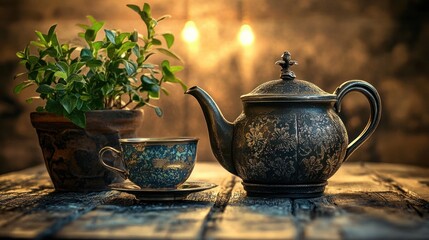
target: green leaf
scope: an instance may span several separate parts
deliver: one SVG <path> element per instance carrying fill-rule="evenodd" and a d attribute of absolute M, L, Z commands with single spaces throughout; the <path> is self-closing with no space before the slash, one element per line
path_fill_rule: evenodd
<path fill-rule="evenodd" d="M 44 112 L 45 110 L 45 108 L 41 106 L 37 106 L 39 107 L 36 107 L 36 112 Z"/>
<path fill-rule="evenodd" d="M 168 70 L 170 70 L 170 62 L 168 60 L 164 60 L 161 62 L 161 66 L 164 70 L 164 68 Z"/>
<path fill-rule="evenodd" d="M 143 75 L 142 77 L 141 75 L 141 80 L 143 83 L 150 84 L 156 84 L 156 82 L 151 78 L 145 75 Z"/>
<path fill-rule="evenodd" d="M 100 60 L 93 59 L 91 60 L 86 62 L 86 66 L 92 68 L 98 67 L 102 66 L 103 62 Z"/>
<path fill-rule="evenodd" d="M 153 40 L 152 38 L 152 44 L 155 45 L 162 45 L 162 42 L 158 39 L 154 38 Z"/>
<path fill-rule="evenodd" d="M 101 91 L 104 97 L 105 96 L 106 96 L 110 94 L 113 90 L 113 86 L 109 84 L 104 84 L 106 85 L 102 86 Z"/>
<path fill-rule="evenodd" d="M 155 67 L 155 65 L 151 64 L 142 64 L 142 68 L 149 69 L 154 69 Z"/>
<path fill-rule="evenodd" d="M 81 110 L 84 104 L 84 100 L 83 102 L 79 97 L 77 100 L 76 109 Z"/>
<path fill-rule="evenodd" d="M 94 17 L 89 15 L 88 17 L 87 15 L 87 19 L 92 23 L 91 30 L 92 28 L 95 32 L 96 35 L 97 33 L 103 26 L 104 24 L 105 23 L 101 21 L 97 21 Z"/>
<path fill-rule="evenodd" d="M 67 74 L 68 77 L 69 71 L 69 65 L 65 62 L 61 61 L 56 63 L 55 62 L 55 66 L 57 66 L 59 70 Z"/>
<path fill-rule="evenodd" d="M 176 79 L 176 80 L 181 86 L 184 92 L 185 90 L 185 93 L 188 89 L 188 87 L 181 79 L 177 78 Z"/>
<path fill-rule="evenodd" d="M 59 42 L 55 33 L 52 37 L 51 41 L 52 43 L 52 47 L 54 47 L 59 57 L 60 56 L 63 54 L 62 51 L 62 47 Z"/>
<path fill-rule="evenodd" d="M 85 30 L 89 29 L 91 27 L 85 24 L 76 24 L 77 26 Z M 83 33 L 81 33 L 80 36 L 83 36 L 81 34 Z"/>
<path fill-rule="evenodd" d="M 39 60 L 39 58 L 35 56 L 29 56 L 28 58 L 28 62 L 33 65 L 37 64 Z"/>
<path fill-rule="evenodd" d="M 61 104 L 68 114 L 72 113 L 72 111 L 76 108 L 77 102 L 77 98 L 75 96 L 71 95 L 65 95 L 60 101 Z"/>
<path fill-rule="evenodd" d="M 94 29 L 89 28 L 89 29 L 86 30 L 85 33 L 84 37 L 87 42 L 89 43 L 95 40 L 96 36 L 96 33 Z"/>
<path fill-rule="evenodd" d="M 54 75 L 56 77 L 64 79 L 67 79 L 67 74 L 64 72 L 60 71 L 56 71 Z"/>
<path fill-rule="evenodd" d="M 80 53 L 80 57 L 81 57 L 83 61 L 87 61 L 93 58 L 92 51 L 90 49 L 86 48 L 85 48 L 83 49 L 82 49 Z"/>
<path fill-rule="evenodd" d="M 83 67 L 84 66 L 87 64 L 83 62 L 76 62 L 72 64 L 71 64 L 70 68 L 70 72 L 71 74 L 75 74 L 80 73 L 80 71 Z"/>
<path fill-rule="evenodd" d="M 146 61 L 148 59 L 150 59 L 148 58 L 155 54 L 156 53 L 152 52 L 148 54 L 147 54 L 143 60 Z"/>
<path fill-rule="evenodd" d="M 178 56 L 174 53 L 167 49 L 163 48 L 156 48 L 156 50 L 165 55 L 171 57 L 180 61 L 183 62 L 179 56 Z"/>
<path fill-rule="evenodd" d="M 55 90 L 62 91 L 66 89 L 66 85 L 63 84 L 63 83 L 59 83 L 55 85 Z"/>
<path fill-rule="evenodd" d="M 85 128 L 86 124 L 86 119 L 85 112 L 76 110 L 71 113 L 65 116 L 71 121 L 71 122 L 78 126 L 82 128 Z"/>
<path fill-rule="evenodd" d="M 136 57 L 139 58 L 141 57 L 140 50 L 138 45 L 135 45 L 132 49 L 133 52 Z"/>
<path fill-rule="evenodd" d="M 121 43 L 125 40 L 124 39 L 130 36 L 130 33 L 124 32 L 126 33 L 121 33 L 116 37 L 115 42 L 120 43 Z"/>
<path fill-rule="evenodd" d="M 185 68 L 182 66 L 170 66 L 170 71 L 174 73 L 177 72 L 181 71 Z"/>
<path fill-rule="evenodd" d="M 140 9 L 137 5 L 129 4 L 126 5 L 126 6 L 131 9 L 137 13 L 139 13 L 140 15 L 141 10 Z"/>
<path fill-rule="evenodd" d="M 107 54 L 110 59 L 113 59 L 115 56 L 115 52 L 116 50 L 114 45 L 112 44 L 110 44 L 107 48 Z"/>
<path fill-rule="evenodd" d="M 138 32 L 137 31 L 133 31 L 130 36 L 129 39 L 130 41 L 134 42 L 138 42 Z"/>
<path fill-rule="evenodd" d="M 55 29 L 57 25 L 55 24 L 54 26 L 53 24 L 50 28 L 48 32 L 47 39 L 46 39 L 48 42 L 51 41 L 53 34 L 54 36 L 55 30 Z"/>
<path fill-rule="evenodd" d="M 80 100 L 84 101 L 88 101 L 92 99 L 92 97 L 88 95 L 82 95 L 78 98 L 80 98 Z"/>
<path fill-rule="evenodd" d="M 133 94 L 132 99 L 133 101 L 137 102 L 141 101 L 141 97 L 137 94 Z"/>
<path fill-rule="evenodd" d="M 113 31 L 107 29 L 103 30 L 105 31 L 105 34 L 107 38 L 111 43 L 116 44 L 116 43 L 115 39 L 116 35 Z"/>
<path fill-rule="evenodd" d="M 157 114 L 158 117 L 162 117 L 163 113 L 161 109 L 161 108 L 158 107 L 148 103 L 149 102 L 141 102 L 136 106 L 138 107 L 142 107 L 140 106 L 146 105 L 154 109 L 156 114 Z"/>
<path fill-rule="evenodd" d="M 168 18 L 171 18 L 171 15 L 164 15 L 160 17 L 155 21 L 159 22 Z"/>
<path fill-rule="evenodd" d="M 35 41 L 30 41 L 30 45 L 37 47 L 44 48 L 45 46 L 45 45 L 39 42 Z"/>
<path fill-rule="evenodd" d="M 47 112 L 54 113 L 58 115 L 63 115 L 64 110 L 62 106 L 59 102 L 56 101 L 51 99 L 48 99 L 46 103 L 45 109 Z"/>
<path fill-rule="evenodd" d="M 127 74 L 131 76 L 131 75 L 135 74 L 137 70 L 137 66 L 136 65 L 135 66 L 133 62 L 129 61 L 123 60 L 123 63 L 125 67 Z"/>
<path fill-rule="evenodd" d="M 143 10 L 143 12 L 147 14 L 148 17 L 151 17 L 151 8 L 149 4 L 148 3 L 144 3 Z"/>
<path fill-rule="evenodd" d="M 28 79 L 31 80 L 36 80 L 38 73 L 37 71 L 32 71 L 28 73 Z"/>
<path fill-rule="evenodd" d="M 164 77 L 164 81 L 169 82 L 175 83 L 179 83 L 184 91 L 186 91 L 188 87 L 183 83 L 181 79 L 177 78 L 171 70 L 170 63 L 169 65 L 169 61 L 165 60 L 161 63 L 162 73 Z"/>
<path fill-rule="evenodd" d="M 124 53 L 133 48 L 134 48 L 135 45 L 136 47 L 136 43 L 134 42 L 125 42 L 119 49 L 117 55 L 120 56 Z"/>
<path fill-rule="evenodd" d="M 42 45 L 43 46 L 47 45 L 47 42 L 45 38 L 41 32 L 39 31 L 35 31 L 36 34 L 39 39 L 39 40 Z"/>
<path fill-rule="evenodd" d="M 162 117 L 163 115 L 163 113 L 161 109 L 162 108 L 156 107 L 154 109 L 158 117 Z"/>
<path fill-rule="evenodd" d="M 164 38 L 166 42 L 168 48 L 171 48 L 172 44 L 173 46 L 174 40 L 174 35 L 170 33 L 165 33 L 161 35 L 164 37 Z"/>
<path fill-rule="evenodd" d="M 159 99 L 160 95 L 160 87 L 157 85 L 151 85 L 151 90 L 150 88 L 149 94 L 150 98 L 155 99 Z"/>
<path fill-rule="evenodd" d="M 84 82 L 83 76 L 82 76 L 78 74 L 72 74 L 67 78 L 67 82 L 71 83 L 78 82 Z"/>
<path fill-rule="evenodd" d="M 96 41 L 98 42 L 94 42 L 92 45 L 93 49 L 97 51 L 101 49 L 103 45 L 103 42 L 101 41 Z"/>
<path fill-rule="evenodd" d="M 25 53 L 23 52 L 25 51 L 20 51 L 16 53 L 16 56 L 20 59 L 25 59 L 26 57 Z"/>
<path fill-rule="evenodd" d="M 57 49 L 53 47 L 50 47 L 48 48 L 44 51 L 43 52 L 49 56 L 55 58 L 59 56 L 61 54 L 59 54 Z"/>
<path fill-rule="evenodd" d="M 37 92 L 41 94 L 49 94 L 54 92 L 54 90 L 51 86 L 44 84 L 42 84 L 36 89 L 36 93 Z"/>
<path fill-rule="evenodd" d="M 23 90 L 28 87 L 35 84 L 33 81 L 25 81 L 21 83 L 16 86 L 15 87 L 13 91 L 16 94 L 18 94 L 22 92 L 22 90 Z"/>
<path fill-rule="evenodd" d="M 14 79 L 20 78 L 19 77 L 24 75 L 28 73 L 26 72 L 21 72 L 23 73 L 19 73 L 14 76 Z"/>

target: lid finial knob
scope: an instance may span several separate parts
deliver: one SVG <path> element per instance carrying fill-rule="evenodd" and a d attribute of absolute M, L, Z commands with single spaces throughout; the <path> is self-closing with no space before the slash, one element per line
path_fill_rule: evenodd
<path fill-rule="evenodd" d="M 282 67 L 281 74 L 281 79 L 286 80 L 291 80 L 295 79 L 296 76 L 293 71 L 289 70 L 289 67 L 299 63 L 298 62 L 294 60 L 291 60 L 291 54 L 287 51 L 285 51 L 281 57 L 282 57 L 282 60 L 277 61 L 275 64 L 279 65 Z"/>

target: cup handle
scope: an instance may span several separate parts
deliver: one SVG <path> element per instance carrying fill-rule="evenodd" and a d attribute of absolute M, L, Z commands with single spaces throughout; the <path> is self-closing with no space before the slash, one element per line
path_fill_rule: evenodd
<path fill-rule="evenodd" d="M 102 165 L 111 171 L 115 172 L 121 175 L 122 178 L 127 179 L 128 179 L 129 174 L 128 171 L 114 167 L 109 165 L 104 162 L 103 157 L 104 153 L 108 151 L 112 152 L 114 157 L 117 158 L 119 157 L 120 161 L 123 161 L 121 157 L 120 158 L 121 153 L 120 151 L 112 147 L 108 146 L 104 147 L 99 151 L 99 160 Z"/>
<path fill-rule="evenodd" d="M 351 154 L 367 140 L 372 134 L 375 130 L 379 123 L 381 118 L 381 99 L 376 89 L 370 84 L 364 81 L 360 80 L 352 80 L 344 83 L 336 89 L 334 93 L 337 97 L 337 101 L 334 106 L 336 112 L 339 113 L 341 110 L 341 104 L 344 96 L 350 92 L 355 91 L 362 93 L 368 99 L 370 106 L 370 114 L 368 122 L 366 126 L 359 136 L 355 139 L 347 146 L 345 158 L 344 158 L 343 162 L 347 160 Z"/>

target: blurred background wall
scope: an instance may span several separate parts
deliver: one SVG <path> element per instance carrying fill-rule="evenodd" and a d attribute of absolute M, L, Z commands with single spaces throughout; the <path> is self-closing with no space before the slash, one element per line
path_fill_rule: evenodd
<path fill-rule="evenodd" d="M 173 48 L 185 61 L 186 70 L 179 75 L 189 86 L 198 85 L 210 93 L 222 110 L 226 118 L 232 121 L 241 113 L 240 95 L 247 93 L 263 82 L 279 78 L 280 69 L 274 63 L 286 49 L 300 64 L 293 69 L 299 79 L 309 80 L 330 93 L 344 81 L 352 79 L 363 79 L 373 84 L 380 92 L 383 102 L 383 116 L 379 128 L 370 140 L 351 157 L 350 161 L 364 161 L 389 162 L 429 166 L 428 154 L 429 150 L 429 1 L 405 0 L 353 1 L 331 0 L 207 0 L 157 0 L 151 2 L 154 17 L 169 14 L 173 17 L 159 25 L 159 31 L 170 31 L 176 35 L 176 42 Z M 24 48 L 29 41 L 35 39 L 34 30 L 45 32 L 55 23 L 61 40 L 74 42 L 79 31 L 76 23 L 85 23 L 87 14 L 106 22 L 106 27 L 125 30 L 144 29 L 138 17 L 125 6 L 129 3 L 143 5 L 143 1 L 95 0 L 91 1 L 77 0 L 1 0 L 0 8 L 0 172 L 15 170 L 41 163 L 42 159 L 35 132 L 30 123 L 29 114 L 38 104 L 27 105 L 24 100 L 33 94 L 30 88 L 17 97 L 11 91 L 18 82 L 13 76 L 24 69 L 19 65 L 15 53 Z M 164 98 L 157 103 L 164 109 L 165 116 L 159 119 L 150 108 L 145 111 L 145 119 L 140 133 L 142 137 L 195 135 L 200 138 L 199 161 L 215 161 L 210 149 L 204 118 L 197 102 L 190 96 L 185 96 L 180 88 L 171 85 L 172 96 Z M 356 137 L 366 124 L 369 106 L 365 98 L 357 94 L 350 94 L 343 104 L 342 116 L 349 132 L 350 138 Z M 193 21 L 200 35 L 192 44 L 181 38 L 181 33 L 187 21 Z M 242 24 L 250 25 L 255 40 L 247 45 L 243 45 L 238 38 Z"/>

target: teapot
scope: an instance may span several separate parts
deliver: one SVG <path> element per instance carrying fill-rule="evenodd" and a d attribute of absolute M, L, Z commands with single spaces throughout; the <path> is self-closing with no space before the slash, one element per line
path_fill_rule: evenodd
<path fill-rule="evenodd" d="M 291 58 L 290 52 L 284 52 L 281 59 L 275 63 L 282 67 L 280 79 L 266 82 L 257 87 L 249 93 L 241 96 L 243 111 L 234 122 L 227 121 L 210 95 L 197 86 L 191 87 L 186 93 L 195 97 L 201 106 L 207 124 L 212 152 L 218 161 L 226 170 L 242 179 L 243 186 L 249 196 L 317 197 L 322 195 L 328 180 L 350 156 L 353 152 L 365 142 L 375 130 L 381 118 L 381 99 L 376 89 L 370 83 L 360 80 L 354 80 L 348 81 L 339 86 L 333 94 L 327 93 L 314 84 L 307 81 L 295 79 L 295 73 L 288 68 L 298 63 Z M 344 124 L 338 115 L 341 110 L 341 104 L 344 97 L 352 91 L 361 92 L 368 100 L 371 110 L 367 125 L 359 136 L 349 143 L 348 135 Z"/>

